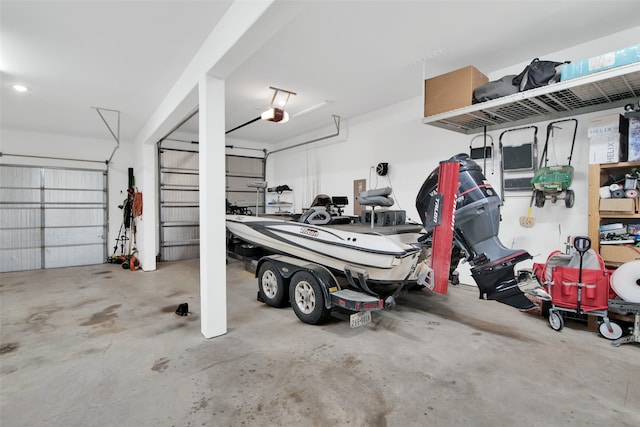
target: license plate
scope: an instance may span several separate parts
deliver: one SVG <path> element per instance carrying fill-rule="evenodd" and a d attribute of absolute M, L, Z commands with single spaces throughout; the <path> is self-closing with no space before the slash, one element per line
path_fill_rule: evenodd
<path fill-rule="evenodd" d="M 371 322 L 371 313 L 370 311 L 367 311 L 363 312 L 358 312 L 351 315 L 350 316 L 350 328 L 354 328 L 362 326 Z"/>

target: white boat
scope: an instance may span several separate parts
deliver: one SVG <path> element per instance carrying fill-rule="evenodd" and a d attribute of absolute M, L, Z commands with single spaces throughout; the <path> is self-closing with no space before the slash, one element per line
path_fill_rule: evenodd
<path fill-rule="evenodd" d="M 415 281 L 420 269 L 416 267 L 421 259 L 422 246 L 417 239 L 425 233 L 421 224 L 405 224 L 373 227 L 365 223 L 314 225 L 280 217 L 235 215 L 229 213 L 226 217 L 227 230 L 237 238 L 273 253 L 287 254 L 324 266 L 339 274 L 345 273 L 358 279 L 358 274 L 363 274 L 368 283 L 388 284 Z"/>
<path fill-rule="evenodd" d="M 353 286 L 374 295 L 367 284 L 400 284 L 399 291 L 415 283 L 445 294 L 452 268 L 456 267 L 460 258 L 465 258 L 471 268 L 471 273 L 478 286 L 480 298 L 495 300 L 523 310 L 534 308 L 534 304 L 523 294 L 530 282 L 515 276 L 515 264 L 533 258 L 526 250 L 506 248 L 498 238 L 501 200 L 482 173 L 482 169 L 467 154 L 459 154 L 444 162 L 427 177 L 416 197 L 416 207 L 423 224 L 403 224 L 404 220 L 391 223 L 400 225 L 372 226 L 365 221 L 339 225 L 326 211 L 310 209 L 297 220 L 263 216 L 259 217 L 230 214 L 226 217 L 227 230 L 235 237 L 272 253 L 287 255 L 329 268 L 334 273 L 344 275 Z M 389 196 L 391 188 L 363 192 L 357 199 L 362 206 L 387 207 L 395 203 Z M 387 218 L 382 221 L 372 213 L 376 223 L 388 224 Z M 431 246 L 432 258 L 425 248 L 427 244 Z M 384 211 L 369 211 L 384 215 Z M 439 169 L 444 166 L 441 177 Z"/>

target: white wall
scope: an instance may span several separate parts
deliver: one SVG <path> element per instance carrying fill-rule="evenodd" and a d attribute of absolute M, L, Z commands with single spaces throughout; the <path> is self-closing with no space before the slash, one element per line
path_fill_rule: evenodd
<path fill-rule="evenodd" d="M 274 185 L 289 184 L 295 191 L 295 210 L 299 212 L 310 204 L 315 194 L 348 195 L 351 203 L 345 211 L 353 213 L 353 180 L 366 178 L 368 189 L 392 185 L 396 204 L 392 209 L 407 210 L 407 217 L 420 222 L 415 206 L 415 197 L 426 177 L 441 161 L 461 152 L 468 152 L 472 137 L 422 124 L 423 99 L 418 97 L 347 121 L 343 120 L 344 131 L 349 136 L 338 142 L 327 141 L 272 154 L 267 169 L 267 180 Z M 536 219 L 534 228 L 524 228 L 519 225 L 519 218 L 527 214 L 531 192 L 521 193 L 520 197 L 507 197 L 504 204 L 499 238 L 506 246 L 528 250 L 534 257 L 534 262 L 543 262 L 551 251 L 562 248 L 568 236 L 587 234 L 588 147 L 587 126 L 590 118 L 612 113 L 621 113 L 621 108 L 575 117 L 579 122 L 572 164 L 576 168 L 572 187 L 576 195 L 574 208 L 567 209 L 562 200 L 554 204 L 547 200 L 544 208 L 533 208 L 532 216 Z M 627 46 L 640 39 L 640 26 L 566 51 L 539 56 L 543 59 L 579 59 Z M 489 73 L 491 79 L 520 72 L 526 63 Z M 555 141 L 556 151 L 565 158 L 570 151 L 571 137 Z M 488 166 L 487 179 L 500 192 L 501 183 L 497 157 L 493 176 Z M 547 122 L 533 123 L 538 127 L 538 147 L 541 155 L 545 140 Z M 389 177 L 377 177 L 372 170 L 378 162 L 389 162 Z M 463 283 L 473 284 L 466 264 L 460 268 Z M 493 137 L 497 151 L 501 131 L 488 133 Z M 509 134 L 509 144 L 516 144 L 519 137 L 512 138 Z M 523 262 L 518 268 L 529 267 L 532 262 Z"/>
<path fill-rule="evenodd" d="M 3 154 L 12 154 L 26 156 L 32 156 L 66 158 L 99 161 L 103 164 L 92 162 L 84 162 L 9 156 L 3 155 L 0 160 L 4 164 L 11 164 L 92 169 L 105 170 L 106 166 L 105 161 L 109 159 L 117 144 L 105 128 L 105 139 L 86 138 L 75 136 L 2 129 L 0 135 L 2 143 L 0 150 Z M 117 207 L 126 199 L 126 191 L 128 184 L 128 168 L 133 167 L 132 150 L 131 142 L 121 141 L 120 146 L 115 152 L 108 169 L 108 201 L 109 205 L 108 220 L 107 253 L 111 256 L 122 221 L 122 210 Z"/>

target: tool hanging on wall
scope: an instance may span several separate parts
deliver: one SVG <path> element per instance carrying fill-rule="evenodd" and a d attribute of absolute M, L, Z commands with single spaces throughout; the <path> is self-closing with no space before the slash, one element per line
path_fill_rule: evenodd
<path fill-rule="evenodd" d="M 113 251 L 113 253 L 107 262 L 121 264 L 128 260 L 131 255 L 131 240 L 130 233 L 132 229 L 133 217 L 133 196 L 134 192 L 132 187 L 129 187 L 127 191 L 127 197 L 118 208 L 122 210 L 122 220 L 120 228 Z M 120 249 L 119 256 L 117 253 L 118 245 Z"/>
<path fill-rule="evenodd" d="M 505 204 L 505 191 L 531 191 L 531 179 L 534 177 L 537 170 L 537 126 L 525 126 L 506 130 L 501 133 L 499 137 L 499 146 L 501 157 L 500 161 L 501 193 L 502 203 Z M 519 145 L 508 145 L 503 143 L 503 139 L 506 134 L 517 132 L 521 133 L 533 131 L 532 139 Z"/>
<path fill-rule="evenodd" d="M 493 176 L 495 169 L 495 160 L 493 155 L 494 149 L 494 145 L 493 136 L 486 134 L 486 126 L 483 135 L 477 135 L 472 138 L 470 142 L 469 149 L 469 154 L 471 158 L 476 161 L 482 159 L 483 161 L 483 172 L 486 177 L 487 174 L 487 159 L 491 159 L 491 173 Z M 473 147 L 474 141 L 482 137 L 483 145 L 480 147 Z M 489 138 L 490 144 L 488 145 L 487 141 Z"/>
<path fill-rule="evenodd" d="M 577 132 L 578 123 L 578 119 L 565 119 L 549 123 L 547 127 L 547 134 L 543 151 L 538 169 L 531 182 L 535 196 L 535 207 L 544 207 L 545 201 L 548 197 L 554 203 L 564 194 L 565 207 L 569 208 L 573 207 L 575 199 L 574 191 L 569 189 L 573 179 L 574 169 L 571 164 Z M 564 129 L 558 124 L 570 124 L 563 128 L 570 130 L 567 132 L 572 138 L 571 146 L 566 164 L 558 161 L 558 157 L 555 152 L 557 136 L 555 133 Z M 552 148 L 553 152 L 556 161 L 554 165 L 549 166 L 549 155 Z"/>
<path fill-rule="evenodd" d="M 113 263 L 122 264 L 124 269 L 131 269 L 133 272 L 139 265 L 139 261 L 136 255 L 138 253 L 136 241 L 137 227 L 136 220 L 142 216 L 143 208 L 142 199 L 143 201 L 142 193 L 137 191 L 135 185 L 135 178 L 133 174 L 133 168 L 129 168 L 128 173 L 128 181 L 127 196 L 118 208 L 122 209 L 122 221 L 112 255 L 107 260 L 108 263 Z M 120 247 L 120 255 L 117 254 L 118 246 Z"/>
<path fill-rule="evenodd" d="M 381 176 L 385 176 L 388 174 L 389 168 L 389 164 L 385 162 L 380 162 L 376 167 L 376 171 L 377 175 Z"/>
<path fill-rule="evenodd" d="M 532 192 L 528 209 L 527 214 L 526 216 L 522 216 L 519 218 L 519 222 L 522 227 L 527 228 L 532 228 L 535 224 L 535 218 L 531 216 L 531 213 L 534 201 L 535 196 L 535 192 Z"/>

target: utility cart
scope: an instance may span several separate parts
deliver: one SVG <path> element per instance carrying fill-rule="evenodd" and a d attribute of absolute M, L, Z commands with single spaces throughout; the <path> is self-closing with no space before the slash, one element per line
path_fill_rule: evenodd
<path fill-rule="evenodd" d="M 583 258 L 591 247 L 591 240 L 587 237 L 574 237 L 573 245 L 579 257 L 579 264 L 577 268 L 572 263 L 571 256 L 558 257 L 559 251 L 552 253 L 545 264 L 534 264 L 534 272 L 544 286 L 551 297 L 551 303 L 548 320 L 552 329 L 559 331 L 564 327 L 564 316 L 582 320 L 586 316 L 597 316 L 599 325 L 599 333 L 604 337 L 611 340 L 616 340 L 622 337 L 623 331 L 621 326 L 615 322 L 610 320 L 608 315 L 609 305 L 609 299 L 613 295 L 609 286 L 611 271 L 606 269 L 600 256 L 593 251 L 588 252 L 597 259 L 598 268 L 583 268 Z"/>

